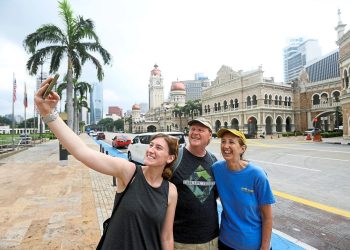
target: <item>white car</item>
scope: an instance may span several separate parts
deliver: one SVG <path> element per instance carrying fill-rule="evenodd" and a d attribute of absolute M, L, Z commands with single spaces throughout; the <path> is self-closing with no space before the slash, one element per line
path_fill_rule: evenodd
<path fill-rule="evenodd" d="M 96 137 L 97 136 L 97 132 L 93 131 L 90 131 L 89 135 L 93 137 Z"/>
<path fill-rule="evenodd" d="M 128 160 L 134 162 L 136 162 L 142 164 L 144 163 L 144 158 L 146 154 L 147 147 L 149 146 L 150 140 L 152 136 L 159 133 L 159 132 L 148 132 L 150 133 L 146 133 L 140 134 L 134 137 L 131 143 L 128 147 Z M 185 144 L 185 140 L 184 133 L 180 132 L 160 132 L 161 133 L 167 134 L 178 138 L 180 146 L 184 146 Z"/>

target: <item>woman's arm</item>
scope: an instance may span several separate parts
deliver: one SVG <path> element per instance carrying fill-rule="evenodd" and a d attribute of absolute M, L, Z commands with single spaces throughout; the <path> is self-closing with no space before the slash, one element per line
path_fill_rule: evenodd
<path fill-rule="evenodd" d="M 270 245 L 272 230 L 272 207 L 269 203 L 268 205 L 264 205 L 260 206 L 260 210 L 262 219 L 262 237 L 260 250 L 268 250 L 270 249 Z"/>
<path fill-rule="evenodd" d="M 77 159 L 89 167 L 99 172 L 117 177 L 122 183 L 119 183 L 123 186 L 129 181 L 133 174 L 136 166 L 124 159 L 110 156 L 99 152 L 88 147 L 65 123 L 59 116 L 57 119 L 47 123 L 50 129 L 66 149 Z M 35 96 L 35 103 L 42 117 L 45 117 L 54 111 L 60 99 L 58 94 L 55 92 L 50 92 L 49 96 L 45 99 L 42 98 L 42 95 L 53 78 L 48 78 L 41 86 Z"/>
<path fill-rule="evenodd" d="M 177 201 L 177 195 L 178 197 L 177 191 L 175 185 L 169 182 L 169 192 L 168 205 L 165 218 L 163 225 L 161 239 L 162 249 L 165 250 L 174 250 L 173 226 Z"/>

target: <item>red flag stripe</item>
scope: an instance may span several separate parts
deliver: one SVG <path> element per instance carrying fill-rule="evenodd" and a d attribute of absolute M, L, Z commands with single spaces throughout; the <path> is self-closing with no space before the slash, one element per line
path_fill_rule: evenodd
<path fill-rule="evenodd" d="M 24 91 L 24 107 L 27 108 L 28 106 L 27 92 L 26 87 L 26 82 L 25 84 L 24 88 L 25 86 Z"/>

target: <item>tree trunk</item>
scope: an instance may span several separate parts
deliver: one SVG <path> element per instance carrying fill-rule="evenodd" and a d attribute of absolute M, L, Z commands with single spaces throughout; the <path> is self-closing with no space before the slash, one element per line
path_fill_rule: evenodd
<path fill-rule="evenodd" d="M 66 95 L 67 101 L 66 100 L 67 106 L 67 126 L 73 130 L 73 121 L 74 117 L 73 108 L 74 110 L 73 103 L 73 74 L 72 63 L 70 58 L 68 55 L 68 61 L 67 80 L 67 97 Z"/>

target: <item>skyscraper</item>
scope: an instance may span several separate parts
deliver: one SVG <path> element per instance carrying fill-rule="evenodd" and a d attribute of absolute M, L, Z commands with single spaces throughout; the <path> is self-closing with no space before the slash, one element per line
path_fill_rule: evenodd
<path fill-rule="evenodd" d="M 321 49 L 319 45 L 318 40 L 312 39 L 305 40 L 301 37 L 297 38 L 293 38 L 288 40 L 288 45 L 284 49 L 283 58 L 284 56 L 284 81 L 287 83 L 299 77 L 299 75 L 304 66 L 310 62 L 310 61 L 314 60 L 322 55 Z"/>
<path fill-rule="evenodd" d="M 102 83 L 93 83 L 92 86 L 92 90 L 90 94 L 90 124 L 97 124 L 102 118 L 103 120 L 103 88 Z"/>

